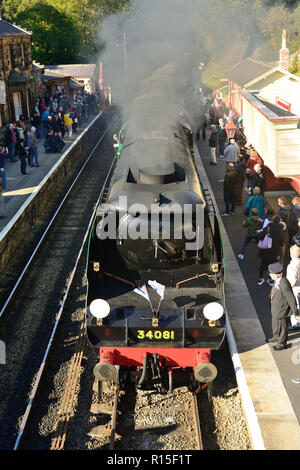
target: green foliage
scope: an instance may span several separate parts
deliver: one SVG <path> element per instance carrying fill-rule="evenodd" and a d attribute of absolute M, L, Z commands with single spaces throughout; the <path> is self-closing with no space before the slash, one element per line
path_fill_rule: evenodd
<path fill-rule="evenodd" d="M 297 74 L 299 71 L 299 64 L 298 57 L 299 56 L 295 55 L 291 63 L 289 71 L 294 74 Z"/>
<path fill-rule="evenodd" d="M 26 8 L 19 8 L 14 18 L 16 23 L 33 32 L 32 45 L 33 58 L 39 62 L 47 64 L 52 63 L 70 63 L 78 61 L 78 55 L 77 51 L 80 45 L 80 35 L 73 22 L 66 15 L 44 1 L 36 0 L 38 1 L 24 2 L 22 7 L 26 5 Z M 26 3 L 31 5 L 27 7 Z"/>
<path fill-rule="evenodd" d="M 206 63 L 202 77 L 209 86 L 213 85 L 212 75 L 216 73 L 216 87 L 222 86 L 218 79 L 223 77 L 221 72 L 248 56 L 254 56 L 257 60 L 268 61 L 278 60 L 282 37 L 282 30 L 286 28 L 288 35 L 287 45 L 291 54 L 300 49 L 300 0 L 280 2 L 276 1 L 258 0 L 251 1 L 247 0 L 228 0 L 225 5 L 224 0 L 201 0 L 198 11 L 195 11 L 195 2 L 191 0 L 186 0 L 194 19 L 194 27 L 197 39 L 197 49 L 200 60 Z M 299 71 L 298 62 L 292 64 L 291 71 Z"/>
<path fill-rule="evenodd" d="M 293 8 L 297 6 L 300 2 L 300 0 L 283 0 L 282 2 L 284 6 L 286 6 L 290 8 Z M 264 0 L 264 2 L 263 2 L 265 6 L 270 7 L 276 6 L 277 3 L 278 5 L 278 1 L 276 0 Z"/>
<path fill-rule="evenodd" d="M 129 0 L 26 0 L 2 0 L 2 11 L 4 18 L 21 26 L 33 32 L 33 56 L 35 60 L 46 64 L 84 62 L 94 61 L 101 47 L 97 39 L 97 34 L 101 27 L 101 23 L 106 15 L 119 11 L 126 12 L 134 2 Z"/>
<path fill-rule="evenodd" d="M 266 38 L 269 38 L 271 42 L 274 49 L 278 51 L 280 49 L 282 33 L 282 30 L 285 29 L 289 30 L 292 26 L 293 22 L 293 16 L 291 12 L 284 6 L 280 5 L 281 6 L 276 6 L 270 9 L 264 17 L 259 20 L 259 24 L 262 32 Z"/>
<path fill-rule="evenodd" d="M 234 64 L 242 60 L 247 56 L 252 54 L 253 50 L 258 46 L 261 36 L 258 26 L 258 19 L 261 15 L 262 9 L 261 0 L 255 0 L 251 2 L 247 0 L 230 0 L 226 2 L 222 0 L 203 0 L 198 3 L 198 8 L 194 9 L 196 3 L 192 0 L 186 0 L 193 22 L 193 28 L 196 33 L 196 49 L 199 56 L 199 62 L 204 62 L 205 66 L 202 74 L 202 78 L 207 85 L 211 87 L 215 84 L 217 88 L 225 85 L 218 81 L 224 76 L 224 71 Z M 212 78 L 212 74 L 216 74 L 216 84 Z"/>
<path fill-rule="evenodd" d="M 213 72 L 219 77 L 219 71 L 224 70 L 248 56 L 254 55 L 259 60 L 277 60 L 281 42 L 282 29 L 288 29 L 288 47 L 292 53 L 300 48 L 300 0 L 226 0 L 171 0 L 183 5 L 190 17 L 195 39 L 196 60 L 205 63 L 204 73 L 210 81 Z M 102 45 L 98 38 L 105 17 L 116 12 L 123 14 L 120 24 L 126 23 L 130 31 L 130 19 L 126 13 L 134 11 L 137 16 L 142 12 L 136 11 L 135 0 L 2 0 L 2 13 L 5 18 L 33 32 L 33 58 L 45 64 L 56 63 L 87 62 L 94 61 L 99 55 Z M 121 38 L 116 38 L 118 43 Z"/>

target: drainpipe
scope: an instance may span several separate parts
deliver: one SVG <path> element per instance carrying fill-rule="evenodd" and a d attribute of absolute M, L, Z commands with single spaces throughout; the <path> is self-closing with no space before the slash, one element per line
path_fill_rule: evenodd
<path fill-rule="evenodd" d="M 7 74 L 5 58 L 3 42 L 3 39 L 1 39 L 1 43 L 2 57 L 3 63 L 4 77 L 6 92 L 6 96 L 9 114 L 9 121 L 13 120 L 12 119 L 11 107 L 10 102 L 9 92 L 8 87 Z"/>

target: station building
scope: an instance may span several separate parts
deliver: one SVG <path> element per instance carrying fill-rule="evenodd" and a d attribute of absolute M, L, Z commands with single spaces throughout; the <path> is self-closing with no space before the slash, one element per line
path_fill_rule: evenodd
<path fill-rule="evenodd" d="M 0 17 L 0 132 L 0 138 L 3 137 L 5 126 L 11 122 L 17 121 L 22 114 L 27 123 L 33 112 L 35 101 L 38 96 L 53 95 L 60 91 L 68 97 L 69 102 L 73 102 L 75 96 L 79 93 L 98 91 L 98 85 L 99 75 L 96 64 L 82 64 L 47 66 L 33 61 L 31 48 L 32 32 L 26 30 L 5 20 Z"/>
<path fill-rule="evenodd" d="M 79 83 L 84 87 L 84 91 L 91 93 L 97 91 L 99 75 L 96 64 L 68 64 L 64 65 L 47 65 L 47 69 L 55 73 L 67 76 Z"/>
<path fill-rule="evenodd" d="M 57 72 L 57 71 L 45 67 L 42 77 L 42 83 L 40 87 L 42 89 L 50 96 L 54 95 L 58 92 L 60 92 L 67 96 L 70 102 L 73 102 L 75 96 L 79 93 L 83 94 L 84 90 L 84 84 L 80 83 L 74 79 L 69 75 Z"/>
<path fill-rule="evenodd" d="M 267 190 L 294 190 L 300 194 L 300 77 L 289 73 L 289 51 L 286 46 L 286 31 L 283 31 L 282 40 L 282 47 L 279 54 L 279 65 L 273 66 L 249 59 L 237 64 L 228 71 L 228 99 L 230 109 L 243 116 L 243 125 L 245 135 L 264 161 Z"/>
<path fill-rule="evenodd" d="M 0 53 L 0 128 L 14 120 L 18 120 L 21 113 L 26 120 L 30 117 L 34 93 L 34 75 L 31 51 L 31 41 L 32 33 L 27 31 L 0 18 L 0 40 L 1 44 Z"/>

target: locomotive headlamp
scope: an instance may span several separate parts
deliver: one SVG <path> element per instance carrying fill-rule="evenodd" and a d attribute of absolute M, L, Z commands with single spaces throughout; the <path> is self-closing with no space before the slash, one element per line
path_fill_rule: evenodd
<path fill-rule="evenodd" d="M 103 299 L 96 299 L 91 302 L 91 303 L 89 307 L 90 312 L 94 317 L 99 319 L 104 318 L 108 316 L 110 312 L 110 306 L 108 302 Z"/>
<path fill-rule="evenodd" d="M 216 302 L 211 302 L 205 306 L 203 310 L 203 314 L 205 318 L 211 321 L 213 321 L 217 320 L 221 318 L 224 312 L 222 305 Z"/>

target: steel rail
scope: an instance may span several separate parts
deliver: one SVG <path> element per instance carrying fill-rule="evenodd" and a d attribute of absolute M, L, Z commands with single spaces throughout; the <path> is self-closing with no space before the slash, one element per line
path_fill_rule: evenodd
<path fill-rule="evenodd" d="M 32 406 L 34 399 L 36 395 L 51 347 L 62 315 L 64 308 L 79 262 L 95 216 L 96 215 L 97 207 L 103 196 L 103 193 L 115 163 L 115 159 L 114 159 L 109 170 L 91 217 L 76 260 L 63 298 L 61 306 L 57 315 L 56 321 L 41 364 L 30 396 L 29 401 L 24 414 L 20 428 L 13 450 L 18 450 L 19 445 L 25 429 Z M 94 152 L 112 126 L 110 126 L 98 142 L 78 174 L 63 200 L 60 206 L 61 207 L 67 196 L 70 192 L 87 163 Z M 53 217 L 50 223 L 46 230 L 48 231 L 53 222 L 54 218 Z M 30 260 L 31 261 L 37 250 L 36 248 Z M 42 238 L 44 239 L 46 233 L 45 231 Z M 57 215 L 58 211 L 56 211 L 55 216 Z M 40 246 L 40 241 L 38 246 Z"/>
<path fill-rule="evenodd" d="M 68 190 L 49 223 L 30 257 L 18 279 L 16 282 L 0 312 L 0 318 L 2 317 L 8 305 L 16 291 L 24 276 L 27 270 L 39 249 L 53 223 L 61 209 L 63 205 L 69 194 L 73 188 L 85 167 L 101 142 L 108 132 L 112 127 L 112 124 L 105 132 L 101 137 L 91 152 L 89 156 L 85 162 Z"/>
<path fill-rule="evenodd" d="M 116 432 L 118 413 L 118 407 L 120 390 L 120 386 L 118 383 L 117 386 L 114 396 L 114 403 L 112 416 L 111 423 L 111 428 L 112 426 L 110 438 L 109 450 L 115 450 L 115 444 Z"/>
<path fill-rule="evenodd" d="M 196 430 L 196 435 L 198 450 L 203 450 L 203 446 L 201 430 L 199 415 L 198 401 L 198 397 L 196 393 L 193 393 L 192 398 L 193 405 L 194 411 L 194 418 Z"/>

